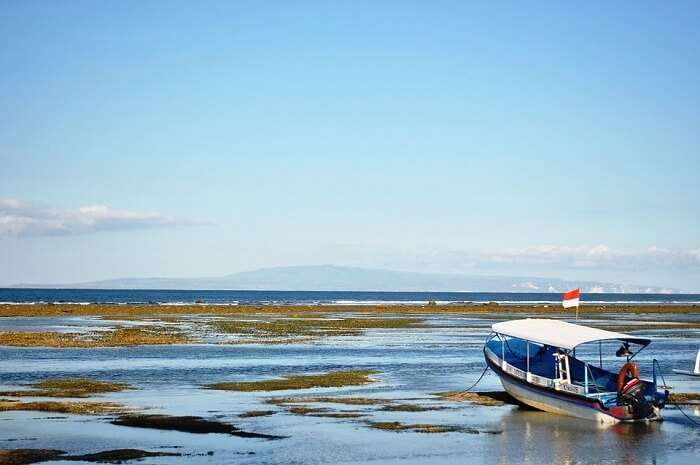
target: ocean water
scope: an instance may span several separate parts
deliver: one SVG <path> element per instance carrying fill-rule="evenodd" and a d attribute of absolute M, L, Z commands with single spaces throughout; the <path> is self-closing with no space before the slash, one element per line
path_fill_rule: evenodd
<path fill-rule="evenodd" d="M 478 303 L 494 302 L 503 303 L 557 303 L 561 301 L 561 293 L 460 292 L 397 292 L 323 291 L 267 291 L 245 290 L 147 290 L 49 289 L 0 288 L 0 303 L 38 303 L 42 302 L 63 303 L 131 303 L 186 304 L 201 303 L 226 305 L 247 304 L 263 305 L 268 304 L 345 304 L 349 305 L 366 304 L 406 305 L 411 304 L 426 304 L 431 301 L 441 304 Z M 599 294 L 582 294 L 581 300 L 583 304 L 605 303 L 628 304 L 700 304 L 700 294 L 635 294 L 601 293 Z"/>

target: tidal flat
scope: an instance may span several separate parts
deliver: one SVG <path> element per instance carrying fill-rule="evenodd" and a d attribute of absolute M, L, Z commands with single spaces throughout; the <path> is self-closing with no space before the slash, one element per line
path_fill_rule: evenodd
<path fill-rule="evenodd" d="M 481 347 L 494 321 L 531 316 L 572 317 L 557 307 L 482 305 L 428 306 L 328 306 L 0 305 L 0 450 L 0 463 L 12 463 L 9 457 L 34 457 L 46 463 L 63 463 L 107 451 L 137 450 L 121 458 L 150 464 L 425 463 L 628 463 L 691 464 L 700 453 L 700 430 L 671 405 L 664 412 L 665 422 L 649 424 L 622 424 L 604 428 L 585 421 L 522 409 L 507 400 L 496 377 L 487 373 L 472 395 L 461 392 L 478 378 L 484 367 Z M 660 360 L 665 380 L 686 413 L 700 422 L 700 382 L 672 373 L 672 368 L 689 369 L 700 346 L 700 307 L 597 306 L 582 308 L 580 323 L 610 329 L 619 328 L 655 339 L 637 358 L 643 376 L 650 376 L 653 358 Z M 610 353 L 602 363 L 611 366 L 619 361 Z"/>
<path fill-rule="evenodd" d="M 112 304 L 98 303 L 90 304 L 58 303 L 0 304 L 0 315 L 7 317 L 72 316 L 118 316 L 124 318 L 131 316 L 168 316 L 204 314 L 214 315 L 282 314 L 291 317 L 313 317 L 331 313 L 410 314 L 490 314 L 495 312 L 501 314 L 517 313 L 522 314 L 545 314 L 560 315 L 562 311 L 560 305 L 548 304 L 502 304 L 491 302 L 489 303 L 453 303 L 445 305 L 429 304 L 425 305 L 407 304 L 403 305 L 379 304 L 353 304 L 283 305 L 279 304 L 259 305 L 179 304 Z M 608 313 L 614 311 L 630 314 L 699 314 L 700 304 L 590 304 L 581 306 L 581 312 L 588 314 Z"/>

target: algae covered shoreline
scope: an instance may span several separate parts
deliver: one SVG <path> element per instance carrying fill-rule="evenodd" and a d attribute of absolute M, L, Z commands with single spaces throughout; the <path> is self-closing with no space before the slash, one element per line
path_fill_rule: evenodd
<path fill-rule="evenodd" d="M 465 314 L 474 315 L 498 313 L 511 314 L 533 314 L 540 315 L 555 314 L 560 315 L 564 312 L 560 305 L 552 304 L 502 304 L 492 302 L 488 303 L 454 304 L 435 304 L 417 305 L 413 304 L 349 305 L 327 304 L 305 305 L 283 305 L 279 304 L 263 305 L 239 305 L 197 304 L 174 305 L 166 304 L 105 304 L 101 303 L 83 304 L 64 303 L 0 304 L 0 317 L 94 316 L 115 317 L 183 315 L 221 315 L 278 314 L 304 316 L 308 315 L 333 313 L 398 314 Z M 580 310 L 580 315 L 605 313 L 613 311 L 626 314 L 685 314 L 700 313 L 700 304 L 628 304 L 608 303 L 587 304 L 583 303 Z"/>
<path fill-rule="evenodd" d="M 310 344 L 332 337 L 358 337 L 371 331 L 406 332 L 429 332 L 444 319 L 454 318 L 460 327 L 474 329 L 486 327 L 489 321 L 527 317 L 566 318 L 574 315 L 558 306 L 541 304 L 503 305 L 490 303 L 463 305 L 251 305 L 245 306 L 219 305 L 93 304 L 86 305 L 64 304 L 0 304 L 0 346 L 22 347 L 83 348 L 195 344 Z M 590 305 L 581 308 L 580 317 L 587 320 L 586 325 L 622 332 L 669 330 L 691 331 L 700 329 L 700 319 L 694 318 L 700 307 L 693 305 Z M 61 331 L 51 330 L 52 325 L 32 324 L 32 319 L 60 322 Z M 100 322 L 101 328 L 94 327 L 94 322 Z"/>

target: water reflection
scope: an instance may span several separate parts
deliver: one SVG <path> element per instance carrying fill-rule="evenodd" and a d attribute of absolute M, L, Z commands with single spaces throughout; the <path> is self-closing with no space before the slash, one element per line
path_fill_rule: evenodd
<path fill-rule="evenodd" d="M 646 423 L 622 423 L 614 425 L 605 425 L 568 417 L 553 415 L 541 412 L 515 408 L 501 416 L 500 425 L 504 432 L 497 438 L 498 446 L 494 449 L 498 456 L 498 463 L 511 465 L 514 457 L 522 457 L 523 464 L 589 464 L 612 463 L 626 465 L 633 465 L 641 463 L 656 463 L 659 452 L 664 446 L 666 435 L 660 422 Z"/>

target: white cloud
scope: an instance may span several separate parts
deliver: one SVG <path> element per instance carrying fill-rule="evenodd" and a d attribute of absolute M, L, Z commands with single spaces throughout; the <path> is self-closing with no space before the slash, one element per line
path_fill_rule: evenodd
<path fill-rule="evenodd" d="M 511 249 L 482 254 L 479 261 L 483 264 L 512 265 L 541 265 L 583 269 L 590 268 L 625 269 L 640 267 L 689 268 L 700 267 L 700 249 L 680 250 L 667 249 L 654 246 L 644 249 L 614 249 L 602 244 L 593 247 L 579 246 L 562 246 L 544 245 L 518 249 Z"/>
<path fill-rule="evenodd" d="M 591 276 L 600 272 L 655 272 L 663 270 L 667 272 L 674 270 L 681 273 L 692 272 L 700 272 L 700 248 L 686 249 L 668 249 L 655 246 L 637 249 L 622 249 L 601 244 L 592 246 L 539 245 L 521 248 L 493 250 L 442 250 L 426 247 L 413 250 L 405 249 L 392 249 L 388 246 L 377 247 L 373 254 L 365 254 L 363 261 L 349 262 L 357 266 L 381 267 L 407 271 L 492 274 L 499 275 L 504 274 L 520 276 L 549 276 L 571 269 L 575 276 Z M 528 287 L 528 280 L 524 280 L 518 286 L 523 289 Z M 362 256 L 359 248 L 357 253 L 347 255 L 355 258 Z"/>
<path fill-rule="evenodd" d="M 514 284 L 513 283 L 511 287 L 518 290 L 537 291 L 542 289 L 538 286 L 538 285 L 532 282 L 528 281 L 529 282 L 518 283 Z"/>
<path fill-rule="evenodd" d="M 195 225 L 199 223 L 165 216 L 158 213 L 141 212 L 117 209 L 102 205 L 83 206 L 77 209 L 63 210 L 42 207 L 14 199 L 0 199 L 0 238 L 7 237 L 68 235 L 92 233 L 100 231 Z"/>

